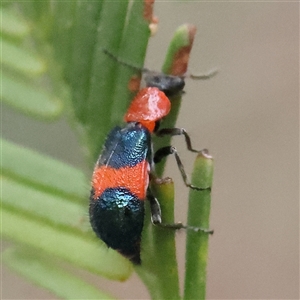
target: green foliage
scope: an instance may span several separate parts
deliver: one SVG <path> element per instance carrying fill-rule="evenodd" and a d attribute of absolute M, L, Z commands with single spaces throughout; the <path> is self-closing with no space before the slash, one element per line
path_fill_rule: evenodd
<path fill-rule="evenodd" d="M 27 253 L 23 247 L 21 251 L 15 250 L 11 250 L 6 251 L 3 257 L 8 266 L 28 279 L 39 284 L 45 288 L 55 293 L 59 297 L 65 299 L 105 299 L 109 300 L 113 298 L 107 294 L 102 292 L 75 276 L 63 270 L 58 263 L 46 257 L 42 257 L 40 254 L 34 256 L 28 251 Z"/>
<path fill-rule="evenodd" d="M 38 120 L 49 121 L 56 119 L 65 112 L 79 137 L 86 154 L 87 164 L 91 167 L 98 156 L 107 132 L 121 120 L 132 96 L 128 88 L 129 81 L 135 71 L 110 59 L 102 51 L 107 49 L 126 62 L 142 66 L 150 33 L 149 22 L 144 16 L 144 2 L 140 0 L 132 1 L 39 1 L 7 3 L 1 7 L 2 83 L 1 100 L 11 107 Z M 133 270 L 131 263 L 97 239 L 91 231 L 87 216 L 89 178 L 80 170 L 40 153 L 1 139 L 2 158 L 1 162 L 2 186 L 1 204 L 2 214 L 2 236 L 11 242 L 11 246 L 3 255 L 4 262 L 17 272 L 61 298 L 69 299 L 82 298 L 112 299 L 107 293 L 99 291 L 64 267 L 69 265 L 115 280 L 123 281 L 129 277 Z M 147 216 L 143 238 L 143 266 L 134 268 L 148 288 L 153 299 L 180 299 L 174 231 L 155 228 L 148 222 L 151 217 Z M 164 222 L 173 223 L 174 198 L 173 183 L 154 186 L 161 203 Z M 171 62 L 175 52 L 189 42 L 186 38 L 187 31 L 183 26 L 174 38 L 167 56 L 165 67 Z M 180 102 L 180 97 L 172 101 L 174 109 L 165 123 L 169 126 L 174 125 Z M 204 257 L 207 250 L 207 237 L 200 234 L 194 238 L 199 241 L 205 240 Z M 209 194 L 205 193 L 205 203 L 210 203 Z M 188 276 L 195 276 L 197 281 L 198 272 L 192 271 Z M 201 226 L 209 226 L 208 221 Z"/>

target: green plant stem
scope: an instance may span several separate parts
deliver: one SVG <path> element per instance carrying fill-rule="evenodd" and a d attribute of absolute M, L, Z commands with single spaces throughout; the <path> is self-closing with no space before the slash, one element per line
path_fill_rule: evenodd
<path fill-rule="evenodd" d="M 143 238 L 143 247 L 147 247 L 144 251 L 142 266 L 135 268 L 147 286 L 152 299 L 180 299 L 179 288 L 179 280 L 178 276 L 176 255 L 175 238 L 175 230 L 158 226 L 150 225 L 148 228 L 147 236 L 150 234 L 151 238 L 146 241 L 144 236 Z M 159 184 L 152 184 L 152 190 L 160 201 L 160 203 L 163 219 L 163 223 L 168 224 L 174 224 L 174 185 L 171 179 L 169 179 Z"/>
<path fill-rule="evenodd" d="M 196 299 L 205 299 L 206 291 L 206 269 L 208 253 L 208 244 L 209 234 L 204 232 L 196 232 L 192 230 L 188 230 L 187 234 L 186 249 L 186 270 L 185 277 L 184 298 L 185 300 Z M 199 191 L 190 189 L 190 192 L 188 214 L 188 225 L 190 226 L 208 229 L 209 227 L 209 219 L 211 199 L 211 193 L 210 189 Z M 204 188 L 210 188 L 212 184 L 213 170 L 213 161 L 211 156 L 203 152 L 198 155 L 195 162 L 191 181 L 193 185 Z"/>
<path fill-rule="evenodd" d="M 172 229 L 155 226 L 153 229 L 153 239 L 155 256 L 157 271 L 159 278 L 162 299 L 180 299 L 179 286 L 179 282 L 177 264 L 176 254 L 175 235 L 176 231 Z M 153 184 L 153 189 L 155 194 L 160 201 L 162 216 L 162 223 L 167 224 L 174 224 L 174 185 L 171 179 L 170 179 L 160 184 Z"/>

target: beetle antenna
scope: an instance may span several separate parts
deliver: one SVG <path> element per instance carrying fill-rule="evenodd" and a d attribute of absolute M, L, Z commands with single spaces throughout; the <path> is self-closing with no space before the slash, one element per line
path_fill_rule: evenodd
<path fill-rule="evenodd" d="M 199 80 L 206 80 L 211 78 L 215 76 L 219 71 L 217 68 L 213 68 L 215 69 L 212 69 L 206 73 L 198 74 L 187 73 L 183 76 L 186 78 L 189 78 Z"/>
<path fill-rule="evenodd" d="M 139 72 L 145 73 L 150 72 L 150 70 L 146 68 L 142 68 L 129 63 L 124 61 L 120 59 L 115 55 L 109 51 L 107 49 L 103 48 L 103 52 L 111 58 L 119 63 L 123 65 Z"/>

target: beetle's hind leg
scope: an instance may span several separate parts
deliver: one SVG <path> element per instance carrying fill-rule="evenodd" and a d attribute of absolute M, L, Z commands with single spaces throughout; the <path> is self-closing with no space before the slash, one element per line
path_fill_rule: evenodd
<path fill-rule="evenodd" d="M 147 198 L 150 204 L 151 216 L 151 220 L 154 225 L 165 228 L 174 230 L 183 229 L 192 230 L 196 232 L 202 232 L 210 234 L 213 234 L 213 230 L 208 229 L 199 227 L 196 227 L 185 225 L 180 222 L 175 223 L 171 224 L 163 223 L 162 220 L 160 204 L 159 203 L 152 193 L 152 191 L 148 187 L 147 194 Z"/>

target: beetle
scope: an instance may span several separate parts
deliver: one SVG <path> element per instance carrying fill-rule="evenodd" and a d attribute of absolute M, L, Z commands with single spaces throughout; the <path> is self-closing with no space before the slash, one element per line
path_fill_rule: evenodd
<path fill-rule="evenodd" d="M 147 198 L 150 204 L 152 224 L 177 229 L 188 228 L 181 223 L 171 224 L 162 224 L 160 204 L 153 194 L 149 185 L 149 180 L 155 180 L 155 163 L 161 162 L 161 159 L 171 154 L 175 155 L 178 166 L 186 186 L 198 190 L 211 189 L 196 187 L 189 183 L 183 166 L 175 147 L 170 146 L 164 147 L 153 153 L 152 140 L 152 133 L 158 136 L 173 135 L 184 135 L 188 150 L 195 152 L 200 152 L 192 148 L 190 137 L 183 128 L 167 128 L 159 129 L 159 121 L 169 113 L 171 108 L 171 102 L 164 92 L 156 87 L 148 87 L 141 89 L 131 103 L 124 117 L 126 123 L 123 127 L 117 126 L 107 136 L 102 152 L 97 161 L 93 172 L 89 211 L 91 225 L 97 236 L 105 242 L 107 246 L 116 250 L 135 264 L 141 264 L 140 251 L 141 236 L 144 220 L 144 203 Z M 210 233 L 208 229 L 198 229 Z"/>

